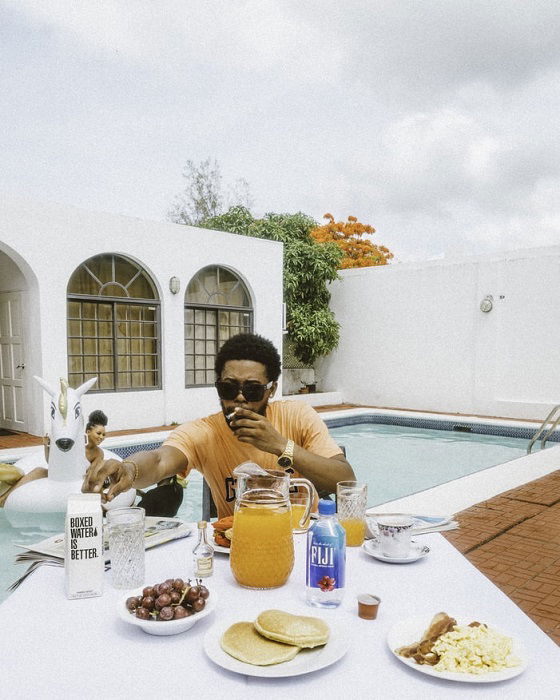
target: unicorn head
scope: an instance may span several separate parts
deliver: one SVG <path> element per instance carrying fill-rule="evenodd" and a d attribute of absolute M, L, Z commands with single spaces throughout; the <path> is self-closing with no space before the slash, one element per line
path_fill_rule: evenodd
<path fill-rule="evenodd" d="M 85 441 L 84 422 L 82 414 L 81 397 L 97 382 L 97 377 L 91 378 L 76 389 L 69 387 L 66 379 L 60 378 L 60 388 L 52 386 L 43 379 L 35 376 L 36 380 L 51 397 L 50 412 L 51 421 L 49 458 L 48 462 L 49 470 L 48 477 L 56 480 L 65 481 L 79 479 L 83 474 L 88 465 L 85 455 Z"/>

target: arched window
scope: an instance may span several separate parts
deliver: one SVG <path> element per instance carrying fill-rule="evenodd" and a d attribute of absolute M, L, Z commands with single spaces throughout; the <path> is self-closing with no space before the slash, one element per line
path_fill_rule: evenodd
<path fill-rule="evenodd" d="M 253 313 L 250 295 L 243 281 L 229 269 L 217 266 L 209 266 L 200 270 L 189 282 L 185 295 L 184 325 L 185 329 L 185 383 L 187 387 L 212 385 L 215 381 L 214 368 L 215 357 L 223 342 L 233 335 L 252 331 L 253 323 Z"/>
<path fill-rule="evenodd" d="M 92 376 L 98 376 L 98 381 L 91 391 L 118 391 L 160 388 L 160 339 L 159 322 L 160 302 L 156 288 L 149 275 L 133 261 L 119 255 L 103 254 L 88 259 L 75 270 L 68 283 L 67 296 L 68 379 L 71 386 L 76 387 Z"/>

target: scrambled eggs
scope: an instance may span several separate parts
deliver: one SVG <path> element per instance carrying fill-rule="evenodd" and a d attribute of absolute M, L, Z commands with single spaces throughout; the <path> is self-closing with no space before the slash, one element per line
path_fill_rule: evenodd
<path fill-rule="evenodd" d="M 453 630 L 442 635 L 434 644 L 433 649 L 440 658 L 437 664 L 433 666 L 434 670 L 479 674 L 498 671 L 517 666 L 522 662 L 512 655 L 512 639 L 490 629 L 486 625 L 474 626 L 455 626 Z"/>

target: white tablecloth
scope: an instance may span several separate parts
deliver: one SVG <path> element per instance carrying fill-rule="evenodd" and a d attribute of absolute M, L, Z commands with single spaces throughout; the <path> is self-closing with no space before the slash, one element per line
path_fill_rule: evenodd
<path fill-rule="evenodd" d="M 64 698 L 88 699 L 195 698 L 325 698 L 347 697 L 389 700 L 393 698 L 491 698 L 557 698 L 560 673 L 560 648 L 439 534 L 420 537 L 433 550 L 426 558 L 404 566 L 381 563 L 356 548 L 347 549 L 347 588 L 343 604 L 335 610 L 310 609 L 304 602 L 305 536 L 296 536 L 296 564 L 287 585 L 271 591 L 249 591 L 234 584 L 227 555 L 216 555 L 214 576 L 205 581 L 218 600 L 217 610 L 181 635 L 162 637 L 148 635 L 118 619 L 114 609 L 123 592 L 112 589 L 109 571 L 103 597 L 68 601 L 64 593 L 64 576 L 62 568 L 42 567 L 0 606 L 0 696 L 5 699 Z M 295 678 L 275 679 L 248 677 L 223 670 L 206 657 L 201 643 L 212 625 L 225 619 L 253 620 L 260 611 L 269 608 L 319 615 L 343 628 L 352 641 L 347 655 L 328 668 Z M 516 678 L 498 683 L 478 685 L 434 679 L 409 669 L 390 654 L 385 637 L 394 623 L 419 613 L 430 615 L 440 611 L 490 622 L 521 639 L 532 657 L 526 671 Z M 192 574 L 191 556 L 193 537 L 164 545 L 146 552 L 146 582 L 150 584 L 178 576 L 185 578 Z M 365 621 L 357 616 L 356 593 L 376 593 L 382 600 L 377 621 Z"/>

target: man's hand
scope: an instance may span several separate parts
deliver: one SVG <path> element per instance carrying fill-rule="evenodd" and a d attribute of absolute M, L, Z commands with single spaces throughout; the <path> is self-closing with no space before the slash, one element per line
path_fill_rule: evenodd
<path fill-rule="evenodd" d="M 131 463 L 123 462 L 113 459 L 102 461 L 95 461 L 87 470 L 82 487 L 82 492 L 89 492 L 100 493 L 103 502 L 110 501 L 119 494 L 131 488 L 134 480 L 134 467 Z M 102 489 L 109 487 L 105 493 Z"/>
<path fill-rule="evenodd" d="M 230 426 L 238 440 L 252 445 L 265 452 L 278 455 L 281 455 L 285 447 L 287 441 L 272 425 L 266 418 L 260 414 L 238 406 L 235 410 L 235 414 L 230 423 Z"/>

